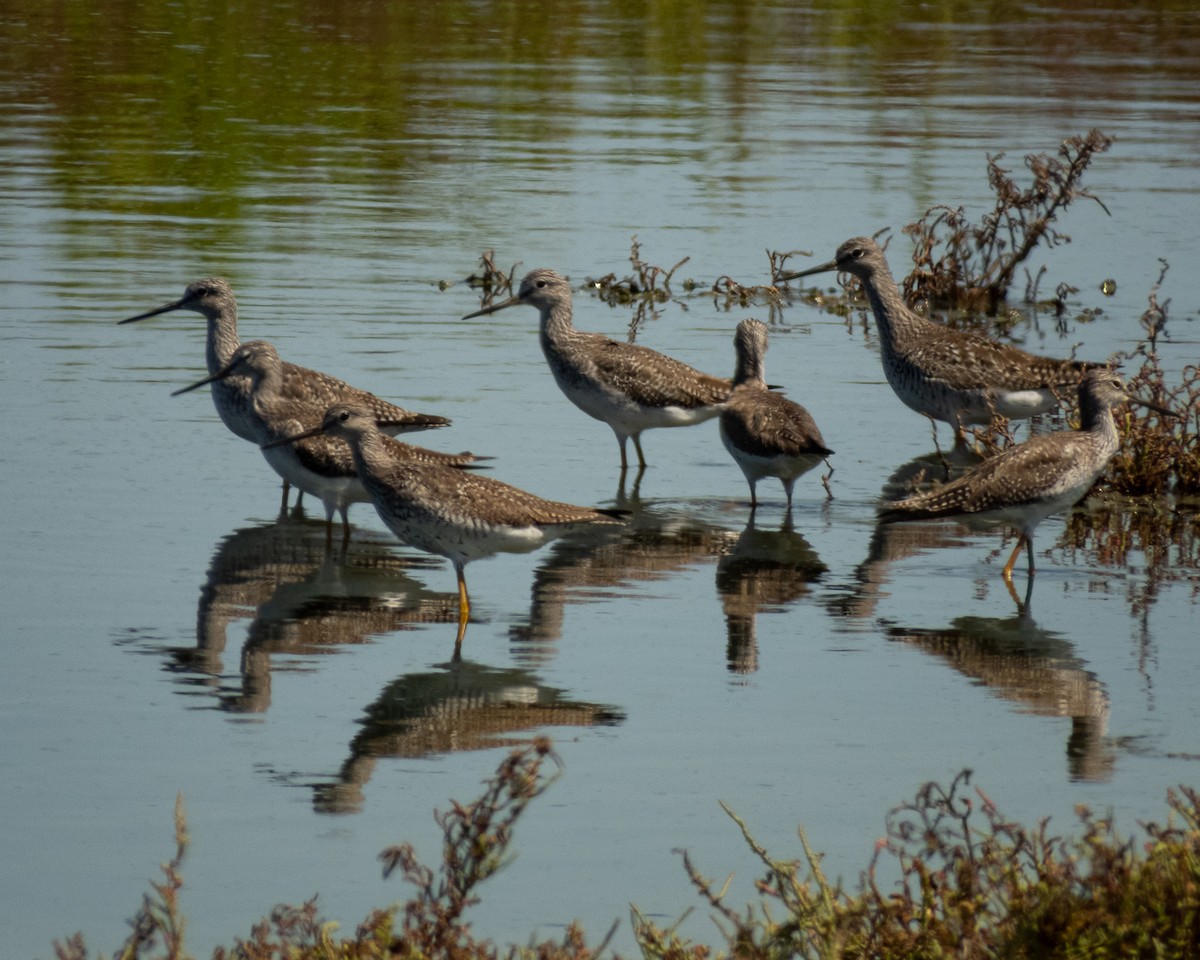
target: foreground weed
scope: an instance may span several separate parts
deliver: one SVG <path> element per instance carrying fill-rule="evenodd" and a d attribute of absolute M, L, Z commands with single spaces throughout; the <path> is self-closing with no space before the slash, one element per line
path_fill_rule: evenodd
<path fill-rule="evenodd" d="M 592 960 L 605 947 L 589 948 L 578 925 L 570 924 L 561 941 L 546 941 L 500 953 L 490 941 L 475 938 L 462 914 L 479 899 L 476 887 L 506 864 L 515 821 L 558 775 L 542 772 L 546 760 L 562 768 L 547 738 L 538 738 L 530 745 L 511 752 L 488 781 L 480 799 L 466 806 L 454 803 L 448 812 L 434 814 L 443 834 L 442 862 L 437 872 L 421 863 L 408 843 L 383 851 L 385 877 L 398 870 L 418 889 L 404 906 L 372 911 L 351 937 L 337 938 L 338 924 L 320 919 L 315 898 L 300 906 L 280 905 L 229 950 L 217 948 L 213 960 L 381 960 L 441 958 L 445 960 L 512 960 Z M 131 922 L 133 931 L 113 960 L 192 960 L 182 942 L 185 924 L 177 895 L 183 884 L 180 868 L 188 842 L 181 801 L 176 803 L 176 856 L 163 867 L 165 881 L 156 884 Z M 90 960 L 82 935 L 78 934 L 54 946 L 58 960 Z"/>
<path fill-rule="evenodd" d="M 165 878 L 160 882 L 151 884 L 152 894 L 144 895 L 142 905 L 130 922 L 132 931 L 124 944 L 114 955 L 114 960 L 134 960 L 147 955 L 161 945 L 160 960 L 191 960 L 184 947 L 184 935 L 186 922 L 181 912 L 178 893 L 183 885 L 180 869 L 189 841 L 181 796 L 177 797 L 174 812 L 174 826 L 176 849 L 174 857 L 161 867 Z M 77 933 L 63 944 L 55 942 L 54 947 L 58 960 L 87 960 L 88 954 L 82 935 Z"/>
<path fill-rule="evenodd" d="M 1045 819 L 1031 829 L 1005 819 L 982 791 L 968 792 L 970 772 L 963 772 L 946 789 L 932 782 L 886 817 L 887 831 L 853 895 L 828 880 L 802 829 L 799 834 L 803 861 L 776 859 L 754 839 L 745 823 L 725 808 L 766 870 L 755 886 L 761 899 L 740 910 L 727 904 L 728 883 L 718 888 L 683 854 L 684 868 L 717 922 L 724 944 L 719 948 L 691 942 L 678 933 L 678 924 L 662 929 L 635 908 L 632 923 L 643 960 L 704 960 L 728 957 L 740 960 L 859 960 L 1112 957 L 1178 960 L 1200 956 L 1200 795 L 1189 789 L 1168 792 L 1168 824 L 1143 824 L 1143 843 L 1119 836 L 1112 821 L 1077 807 L 1082 833 L 1073 839 L 1052 835 Z M 504 865 L 516 820 L 559 774 L 561 766 L 548 740 L 541 738 L 504 759 L 478 801 L 435 815 L 443 834 L 442 862 L 436 871 L 420 862 L 410 844 L 383 851 L 385 875 L 399 870 L 417 890 L 404 906 L 372 912 L 351 937 L 337 938 L 337 924 L 321 921 L 314 899 L 299 907 L 281 905 L 229 950 L 218 948 L 213 960 L 593 960 L 606 951 L 613 929 L 597 948 L 588 947 L 582 928 L 572 923 L 562 939 L 502 949 L 475 937 L 463 915 L 478 899 L 477 886 Z M 176 854 L 132 921 L 133 933 L 115 956 L 124 960 L 187 960 L 178 895 L 187 836 L 181 806 L 176 808 Z M 55 946 L 59 960 L 89 960 L 81 935 Z M 900 879 L 886 885 L 880 879 L 884 857 L 893 862 L 887 873 Z M 547 759 L 560 769 L 548 776 L 542 772 Z"/>
<path fill-rule="evenodd" d="M 394 955 L 405 957 L 488 957 L 489 944 L 475 940 L 461 917 L 468 907 L 479 901 L 474 889 L 504 865 L 515 822 L 532 800 L 541 795 L 557 775 L 548 779 L 540 775 L 543 762 L 548 758 L 561 765 L 547 738 L 539 738 L 531 747 L 511 753 L 488 782 L 482 798 L 465 807 L 454 802 L 448 812 L 434 814 L 443 834 L 443 856 L 438 873 L 422 863 L 409 843 L 390 848 L 380 853 L 385 878 L 398 870 L 418 891 L 407 903 L 392 951 Z"/>
<path fill-rule="evenodd" d="M 931 782 L 887 817 L 887 832 L 853 897 L 826 879 L 802 831 L 803 862 L 773 859 L 752 837 L 743 822 L 733 817 L 767 872 L 757 885 L 763 900 L 740 911 L 727 905 L 725 891 L 700 874 L 685 855 L 684 864 L 693 884 L 714 911 L 731 956 L 741 960 L 907 958 L 1114 957 L 1180 960 L 1200 955 L 1200 797 L 1193 790 L 1169 791 L 1169 825 L 1143 825 L 1147 838 L 1141 847 L 1117 834 L 1111 818 L 1098 818 L 1085 807 L 1076 808 L 1083 834 L 1075 839 L 1052 835 L 1045 819 L 1031 829 L 1005 819 L 982 791 L 968 792 L 969 772 L 963 772 L 946 789 Z M 675 928 L 663 930 L 635 911 L 633 923 L 645 957 L 698 960 L 711 956 L 709 949 L 680 937 Z M 888 888 L 879 885 L 880 863 L 886 856 L 899 868 L 900 880 Z"/>

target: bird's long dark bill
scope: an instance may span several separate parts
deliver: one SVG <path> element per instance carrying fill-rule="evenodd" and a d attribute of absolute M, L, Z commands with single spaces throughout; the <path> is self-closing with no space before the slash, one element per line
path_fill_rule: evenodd
<path fill-rule="evenodd" d="M 1180 412 L 1169 408 L 1155 402 L 1132 396 L 1127 396 L 1128 401 L 1155 411 L 1164 416 L 1179 417 L 1184 415 Z"/>
<path fill-rule="evenodd" d="M 223 369 L 196 382 L 184 387 L 178 389 L 172 392 L 170 396 L 176 396 L 198 389 L 198 388 L 224 378 L 227 371 Z"/>
<path fill-rule="evenodd" d="M 261 445 L 261 449 L 267 449 L 277 447 L 321 434 L 324 430 L 324 424 L 292 436 L 286 437 Z"/>
<path fill-rule="evenodd" d="M 775 277 L 775 282 L 784 282 L 815 274 L 832 271 L 838 269 L 838 264 L 835 259 L 826 263 L 800 271 L 781 274 Z"/>
<path fill-rule="evenodd" d="M 489 306 L 463 316 L 461 319 L 469 319 L 493 313 L 508 307 L 519 304 L 521 301 L 519 296 L 514 296 L 506 300 Z"/>
<path fill-rule="evenodd" d="M 182 308 L 189 302 L 190 298 L 186 296 L 144 313 L 119 321 L 119 324 L 125 324 L 142 320 L 175 310 Z"/>

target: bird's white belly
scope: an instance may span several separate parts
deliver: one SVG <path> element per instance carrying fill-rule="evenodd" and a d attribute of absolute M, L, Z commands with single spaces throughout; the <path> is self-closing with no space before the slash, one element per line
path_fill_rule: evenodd
<path fill-rule="evenodd" d="M 279 476 L 307 494 L 318 498 L 328 504 L 345 505 L 356 502 L 367 502 L 372 499 L 356 476 L 328 477 L 315 473 L 303 466 L 287 446 L 262 449 L 263 456 Z"/>
<path fill-rule="evenodd" d="M 994 403 L 997 413 L 1009 419 L 1024 419 L 1047 412 L 1055 407 L 1059 401 L 1050 389 L 1011 390 L 994 390 Z"/>
<path fill-rule="evenodd" d="M 412 547 L 463 564 L 502 552 L 521 553 L 536 550 L 551 537 L 544 529 L 532 525 L 523 527 L 505 527 L 488 525 L 477 522 L 450 522 L 443 518 L 431 515 L 419 508 L 399 515 L 394 511 L 387 513 L 380 511 L 381 518 L 398 538 Z"/>
<path fill-rule="evenodd" d="M 720 408 L 715 406 L 691 408 L 670 405 L 661 407 L 649 406 L 637 403 L 624 394 L 606 387 L 590 384 L 569 383 L 559 380 L 560 388 L 570 401 L 590 416 L 607 423 L 616 431 L 629 435 L 639 433 L 647 429 L 690 426 L 712 418 L 720 413 Z"/>
<path fill-rule="evenodd" d="M 783 480 L 796 479 L 821 462 L 823 458 L 818 455 L 786 456 L 763 456 L 750 453 L 736 446 L 729 438 L 722 423 L 720 431 L 721 439 L 726 449 L 741 468 L 748 479 L 752 481 L 768 477 L 773 477 Z"/>

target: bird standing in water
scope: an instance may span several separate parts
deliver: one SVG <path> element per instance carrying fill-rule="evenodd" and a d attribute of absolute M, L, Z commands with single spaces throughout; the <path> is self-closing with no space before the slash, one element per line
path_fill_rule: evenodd
<path fill-rule="evenodd" d="M 529 552 L 558 536 L 585 525 L 614 522 L 624 517 L 629 511 L 597 509 L 547 500 L 489 477 L 435 463 L 421 463 L 395 454 L 368 410 L 353 404 L 335 404 L 327 409 L 321 425 L 276 443 L 295 441 L 322 433 L 345 440 L 351 449 L 356 470 L 381 519 L 401 541 L 420 550 L 450 559 L 455 569 L 459 596 L 459 644 L 465 631 L 470 608 L 464 570 L 468 562 L 500 552 Z"/>
<path fill-rule="evenodd" d="M 487 315 L 517 304 L 528 304 L 540 310 L 540 344 L 558 387 L 574 404 L 590 416 L 608 423 L 620 445 L 622 472 L 628 468 L 626 441 L 632 437 L 641 471 L 647 466 L 639 438 L 645 429 L 694 425 L 718 415 L 733 386 L 729 380 L 704 374 L 682 362 L 644 346 L 613 340 L 604 335 L 576 330 L 572 320 L 572 292 L 568 279 L 545 268 L 531 271 L 522 279 L 517 296 L 466 315 L 463 320 Z"/>
<path fill-rule="evenodd" d="M 273 346 L 267 341 L 257 340 L 240 344 L 227 364 L 214 374 L 173 392 L 173 396 L 188 392 L 207 384 L 215 385 L 231 377 L 248 377 L 250 384 L 248 418 L 266 460 L 284 481 L 321 500 L 325 509 L 327 541 L 331 539 L 334 510 L 340 514 L 343 526 L 343 546 L 349 540 L 348 507 L 353 502 L 369 502 L 371 498 L 357 476 L 351 451 L 345 442 L 334 437 L 318 435 L 290 444 L 272 445 L 274 441 L 308 430 L 321 422 L 325 408 L 308 401 L 285 397 L 282 391 L 284 365 Z M 462 468 L 484 459 L 469 453 L 451 454 L 429 450 L 386 437 L 384 441 L 394 456 Z M 382 430 L 393 425 L 376 421 Z"/>
<path fill-rule="evenodd" d="M 1011 586 L 1013 568 L 1023 547 L 1028 551 L 1028 575 L 1035 575 L 1032 539 L 1035 528 L 1045 518 L 1070 508 L 1088 492 L 1119 448 L 1119 436 L 1111 409 L 1128 400 L 1173 417 L 1174 412 L 1156 403 L 1129 395 L 1119 376 L 1106 369 L 1089 369 L 1078 389 L 1081 420 L 1080 429 L 1039 435 L 990 457 L 961 476 L 933 490 L 883 505 L 880 517 L 883 522 L 959 517 L 991 523 L 1009 523 L 1019 531 L 1018 541 L 1001 574 Z"/>
<path fill-rule="evenodd" d="M 735 336 L 737 363 L 732 392 L 720 416 L 720 434 L 725 447 L 741 468 L 750 487 L 752 511 L 757 506 L 756 484 L 762 477 L 775 476 L 782 481 L 790 511 L 795 480 L 831 454 L 813 418 L 804 407 L 769 389 L 764 378 L 764 358 L 768 343 L 768 328 L 758 319 L 745 319 L 739 323 Z"/>
<path fill-rule="evenodd" d="M 408 411 L 322 372 L 283 362 L 280 395 L 289 399 L 316 403 L 323 409 L 331 403 L 342 400 L 365 404 L 377 413 L 379 419 L 388 423 L 387 432 L 393 434 L 447 426 L 451 421 L 444 417 Z M 221 278 L 210 277 L 198 280 L 188 285 L 182 297 L 149 311 L 121 320 L 121 324 L 136 322 L 176 310 L 187 310 L 199 313 L 207 320 L 206 363 L 208 374 L 214 375 L 228 364 L 239 346 L 236 299 L 228 282 Z M 258 430 L 251 409 L 249 376 L 238 374 L 213 382 L 212 397 L 218 414 L 229 430 L 243 439 L 257 443 Z M 284 479 L 283 505 L 286 510 L 288 482 Z"/>
<path fill-rule="evenodd" d="M 1010 419 L 1028 418 L 1049 411 L 1059 404 L 1063 390 L 1077 386 L 1087 370 L 1104 365 L 1085 361 L 1040 357 L 979 335 L 957 331 L 920 316 L 907 306 L 889 269 L 883 251 L 874 240 L 857 236 L 840 245 L 833 260 L 804 270 L 778 275 L 777 283 L 830 271 L 847 272 L 861 281 L 879 330 L 882 364 L 886 378 L 898 397 L 909 407 L 932 419 L 950 423 L 958 443 L 965 442 L 964 427 L 975 424 L 989 424 L 996 415 Z"/>

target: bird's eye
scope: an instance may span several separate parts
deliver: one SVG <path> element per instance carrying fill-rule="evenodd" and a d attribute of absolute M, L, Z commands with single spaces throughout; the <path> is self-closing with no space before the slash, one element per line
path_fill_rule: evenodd
<path fill-rule="evenodd" d="M 342 422 L 346 422 L 349 418 L 350 415 L 348 411 L 343 411 L 339 416 L 339 420 Z"/>
<path fill-rule="evenodd" d="M 543 288 L 547 285 L 545 280 L 538 280 L 535 285 L 539 288 Z"/>

